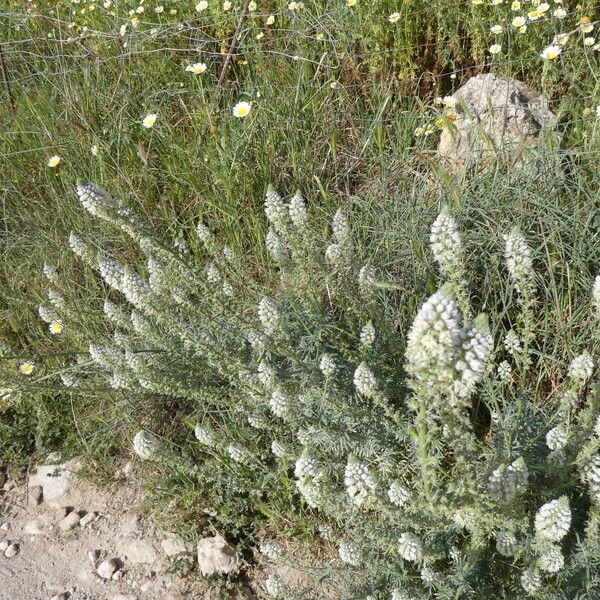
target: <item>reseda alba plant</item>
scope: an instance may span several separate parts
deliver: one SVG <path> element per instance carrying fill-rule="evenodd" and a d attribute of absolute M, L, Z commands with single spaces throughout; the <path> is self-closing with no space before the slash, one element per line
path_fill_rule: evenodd
<path fill-rule="evenodd" d="M 191 247 L 200 244 L 207 263 L 201 265 L 185 245 L 166 242 L 141 217 L 90 183 L 76 190 L 85 209 L 131 235 L 148 261 L 144 275 L 107 254 L 97 243 L 71 234 L 70 248 L 115 291 L 103 306 L 113 337 L 89 344 L 89 364 L 82 360 L 63 375 L 64 384 L 76 388 L 103 382 L 133 396 L 181 398 L 189 418 L 197 421 L 193 434 L 203 457 L 193 468 L 225 498 L 229 492 L 245 499 L 248 510 L 293 494 L 304 518 L 338 556 L 337 566 L 314 564 L 320 575 L 325 571 L 341 598 L 417 599 L 502 598 L 598 598 L 600 593 L 598 524 L 600 517 L 600 425 L 597 387 L 591 386 L 595 367 L 591 353 L 585 350 L 563 368 L 564 379 L 552 398 L 543 402 L 533 372 L 547 358 L 534 353 L 538 311 L 533 254 L 520 230 L 512 230 L 505 238 L 504 258 L 515 304 L 513 326 L 506 334 L 499 314 L 476 315 L 459 227 L 446 207 L 431 227 L 431 249 L 442 278 L 438 290 L 422 303 L 407 330 L 395 330 L 402 306 L 393 299 L 397 291 L 375 266 L 360 260 L 351 225 L 342 210 L 333 216 L 331 238 L 326 241 L 312 225 L 307 204 L 299 193 L 286 202 L 273 190 L 267 191 L 264 208 L 270 226 L 265 243 L 280 276 L 276 285 L 268 286 L 201 222 L 190 236 Z M 177 459 L 162 436 L 143 430 L 132 440 L 136 453 L 146 460 Z M 287 560 L 278 540 L 265 540 L 259 550 L 273 561 Z M 278 577 L 265 581 L 265 593 L 275 597 L 293 597 Z M 66 322 L 57 303 L 39 310 L 43 319 Z M 598 318 L 600 287 L 596 279 L 589 313 Z"/>

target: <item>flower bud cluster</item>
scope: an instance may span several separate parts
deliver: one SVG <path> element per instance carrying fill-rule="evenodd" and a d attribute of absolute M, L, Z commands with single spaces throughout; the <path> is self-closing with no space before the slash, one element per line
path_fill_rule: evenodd
<path fill-rule="evenodd" d="M 360 334 L 360 344 L 362 348 L 366 350 L 371 348 L 375 340 L 376 334 L 375 328 L 370 320 L 369 322 L 362 327 Z"/>
<path fill-rule="evenodd" d="M 248 462 L 249 458 L 249 452 L 245 447 L 240 444 L 235 443 L 231 444 L 227 447 L 227 451 L 231 459 L 238 463 L 243 464 Z"/>
<path fill-rule="evenodd" d="M 286 264 L 290 259 L 290 253 L 287 246 L 275 232 L 274 230 L 270 229 L 267 234 L 266 239 L 266 246 L 268 251 L 275 263 L 281 266 Z"/>
<path fill-rule="evenodd" d="M 362 555 L 358 546 L 356 543 L 350 540 L 345 540 L 339 543 L 338 553 L 340 558 L 343 563 L 348 564 L 353 566 L 357 566 L 361 563 Z"/>
<path fill-rule="evenodd" d="M 342 209 L 338 209 L 332 219 L 332 229 L 333 235 L 337 242 L 346 247 L 350 242 L 350 229 L 347 218 Z"/>
<path fill-rule="evenodd" d="M 498 552 L 504 556 L 510 557 L 514 555 L 516 551 L 517 547 L 517 540 L 515 536 L 511 533 L 505 530 L 500 530 L 496 536 L 496 548 Z"/>
<path fill-rule="evenodd" d="M 260 552 L 272 560 L 277 560 L 282 556 L 283 550 L 280 544 L 274 541 L 266 541 L 261 544 L 259 548 Z"/>
<path fill-rule="evenodd" d="M 538 572 L 532 567 L 527 567 L 521 575 L 520 581 L 522 587 L 528 594 L 533 595 L 537 593 L 541 589 L 542 585 L 542 581 L 540 576 Z"/>
<path fill-rule="evenodd" d="M 281 390 L 282 389 L 278 389 L 273 392 L 269 401 L 269 405 L 271 410 L 276 417 L 284 418 L 288 415 L 290 403 L 288 394 Z"/>
<path fill-rule="evenodd" d="M 560 498 L 553 500 L 543 505 L 538 511 L 535 517 L 535 528 L 536 538 L 541 541 L 558 542 L 568 533 L 571 523 L 571 513 L 568 498 L 564 496 Z"/>
<path fill-rule="evenodd" d="M 398 540 L 398 550 L 401 557 L 405 560 L 413 562 L 419 562 L 423 557 L 423 545 L 421 539 L 413 533 L 407 532 L 401 535 Z"/>
<path fill-rule="evenodd" d="M 568 371 L 568 377 L 576 383 L 581 384 L 588 380 L 592 375 L 594 367 L 594 363 L 588 351 L 585 351 L 573 359 L 570 364 Z"/>
<path fill-rule="evenodd" d="M 289 215 L 288 210 L 281 196 L 274 190 L 271 189 L 267 193 L 265 198 L 264 207 L 265 215 L 276 231 L 280 232 L 280 233 L 286 230 L 288 223 Z"/>
<path fill-rule="evenodd" d="M 308 212 L 306 203 L 300 192 L 296 192 L 290 200 L 288 207 L 289 215 L 293 225 L 300 231 L 306 230 L 308 226 Z"/>
<path fill-rule="evenodd" d="M 271 335 L 279 329 L 280 325 L 280 314 L 276 303 L 272 299 L 265 297 L 260 302 L 258 308 L 258 315 L 264 330 L 267 335 Z"/>
<path fill-rule="evenodd" d="M 92 183 L 87 183 L 77 186 L 77 194 L 82 205 L 92 215 L 105 218 L 109 215 L 108 210 L 116 207 L 115 201 L 102 189 Z"/>
<path fill-rule="evenodd" d="M 157 442 L 155 436 L 149 432 L 141 429 L 133 438 L 133 448 L 135 453 L 141 458 L 146 460 L 152 458 L 157 448 Z"/>
<path fill-rule="evenodd" d="M 434 259 L 439 265 L 441 270 L 447 273 L 457 268 L 462 258 L 462 245 L 457 224 L 447 208 L 444 208 L 432 225 L 430 236 L 430 243 Z"/>
<path fill-rule="evenodd" d="M 332 377 L 335 373 L 337 367 L 336 362 L 333 356 L 329 354 L 323 354 L 320 360 L 319 367 L 323 375 L 327 378 Z"/>
<path fill-rule="evenodd" d="M 398 482 L 393 482 L 389 487 L 388 492 L 388 496 L 391 503 L 399 507 L 403 506 L 411 499 L 411 494 L 409 490 L 404 486 Z"/>
<path fill-rule="evenodd" d="M 344 479 L 344 483 L 348 494 L 352 503 L 360 507 L 367 499 L 372 498 L 376 488 L 376 484 L 375 477 L 365 463 L 359 462 L 356 458 L 351 456 L 345 468 Z"/>
<path fill-rule="evenodd" d="M 80 236 L 73 232 L 71 232 L 69 236 L 69 245 L 72 251 L 80 258 L 88 264 L 95 264 L 97 252 L 95 248 Z"/>
<path fill-rule="evenodd" d="M 279 597 L 283 591 L 284 587 L 283 581 L 280 576 L 276 574 L 272 574 L 267 577 L 265 581 L 265 589 L 268 595 L 274 598 Z"/>
<path fill-rule="evenodd" d="M 534 275 L 531 251 L 524 237 L 517 229 L 514 229 L 505 239 L 504 257 L 509 274 L 514 284 L 516 290 L 520 293 L 530 293 L 534 287 Z"/>
<path fill-rule="evenodd" d="M 368 398 L 372 398 L 376 395 L 378 388 L 376 377 L 370 368 L 365 363 L 361 363 L 354 372 L 353 381 L 354 385 L 359 393 Z"/>
<path fill-rule="evenodd" d="M 553 451 L 559 451 L 566 447 L 568 442 L 568 438 L 567 433 L 564 426 L 559 425 L 553 428 L 547 432 L 546 437 L 546 443 L 549 449 Z"/>
<path fill-rule="evenodd" d="M 217 444 L 215 432 L 208 426 L 201 424 L 197 424 L 194 430 L 194 434 L 199 443 L 207 447 L 212 448 L 216 447 Z"/>
<path fill-rule="evenodd" d="M 488 492 L 493 499 L 500 501 L 509 502 L 515 498 L 517 494 L 523 491 L 527 485 L 529 473 L 524 460 L 521 456 L 509 466 L 502 465 L 491 473 L 488 482 Z"/>

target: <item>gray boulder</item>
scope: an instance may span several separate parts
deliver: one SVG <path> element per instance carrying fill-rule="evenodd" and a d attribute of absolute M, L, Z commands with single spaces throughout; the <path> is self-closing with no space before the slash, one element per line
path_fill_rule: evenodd
<path fill-rule="evenodd" d="M 485 167 L 493 159 L 500 156 L 515 164 L 523 161 L 528 151 L 540 145 L 540 133 L 554 123 L 556 116 L 547 108 L 547 100 L 538 92 L 518 80 L 489 73 L 473 77 L 453 94 L 457 102 L 455 107 L 446 109 L 445 116 L 454 115 L 455 122 L 443 128 L 438 148 L 438 156 L 449 170 L 456 172 L 469 167 Z"/>

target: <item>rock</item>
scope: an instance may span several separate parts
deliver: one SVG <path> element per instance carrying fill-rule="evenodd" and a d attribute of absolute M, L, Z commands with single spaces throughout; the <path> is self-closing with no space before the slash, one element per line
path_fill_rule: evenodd
<path fill-rule="evenodd" d="M 96 520 L 98 516 L 97 512 L 92 511 L 84 515 L 80 520 L 80 525 L 81 527 L 85 527 L 89 524 Z"/>
<path fill-rule="evenodd" d="M 11 524 L 7 522 L 5 522 L 0 525 L 0 530 L 7 532 L 8 531 L 11 529 Z"/>
<path fill-rule="evenodd" d="M 71 594 L 68 592 L 64 592 L 55 595 L 50 599 L 53 600 L 67 600 L 70 598 Z"/>
<path fill-rule="evenodd" d="M 9 546 L 10 544 L 10 542 L 6 540 L 4 540 L 0 542 L 0 552 L 4 553 Z"/>
<path fill-rule="evenodd" d="M 150 540 L 144 538 L 140 539 L 130 539 L 126 538 L 117 543 L 117 551 L 125 556 L 127 560 L 133 564 L 152 564 L 157 560 L 158 556 L 153 544 Z"/>
<path fill-rule="evenodd" d="M 42 503 L 43 499 L 43 487 L 39 485 L 29 486 L 28 493 L 28 497 L 29 503 L 33 506 L 38 506 Z"/>
<path fill-rule="evenodd" d="M 97 574 L 103 579 L 107 580 L 111 579 L 114 574 L 119 568 L 119 563 L 114 559 L 108 559 L 101 562 L 97 569 Z"/>
<path fill-rule="evenodd" d="M 100 550 L 94 549 L 96 550 L 92 550 L 88 551 L 88 558 L 93 568 L 95 568 L 98 560 L 99 560 L 101 554 Z"/>
<path fill-rule="evenodd" d="M 134 514 L 130 516 L 123 522 L 121 529 L 121 536 L 126 537 L 132 537 L 139 533 L 141 519 L 139 515 Z"/>
<path fill-rule="evenodd" d="M 197 556 L 199 568 L 203 576 L 210 576 L 219 573 L 228 573 L 234 570 L 238 565 L 239 559 L 234 548 L 228 544 L 222 536 L 202 538 L 198 543 L 197 548 Z"/>
<path fill-rule="evenodd" d="M 80 466 L 76 460 L 58 465 L 46 465 L 38 467 L 36 474 L 31 477 L 29 481 L 29 488 L 40 486 L 43 488 L 43 497 L 45 502 L 49 505 L 58 508 L 75 505 L 69 495 L 72 485 L 73 476 Z"/>
<path fill-rule="evenodd" d="M 44 533 L 44 527 L 45 523 L 40 519 L 36 519 L 26 523 L 23 530 L 24 534 L 29 535 L 39 535 Z"/>
<path fill-rule="evenodd" d="M 61 531 L 67 532 L 74 528 L 80 521 L 79 515 L 76 511 L 72 511 L 59 522 L 58 526 Z"/>
<path fill-rule="evenodd" d="M 450 170 L 456 172 L 470 166 L 484 166 L 497 156 L 503 153 L 515 163 L 522 161 L 524 150 L 537 147 L 540 141 L 540 132 L 553 124 L 556 116 L 547 108 L 547 101 L 540 93 L 535 91 L 522 82 L 508 77 L 499 77 L 491 73 L 487 73 L 471 78 L 452 95 L 457 101 L 456 106 L 445 110 L 446 117 L 453 115 L 455 122 L 443 128 L 438 148 L 438 155 Z"/>
<path fill-rule="evenodd" d="M 170 557 L 187 554 L 191 554 L 191 550 L 181 538 L 175 534 L 169 532 L 161 542 L 161 546 L 163 551 L 166 555 Z"/>
<path fill-rule="evenodd" d="M 160 592 L 162 588 L 159 583 L 152 580 L 148 580 L 140 586 L 140 590 L 143 594 L 147 594 L 153 592 Z"/>
<path fill-rule="evenodd" d="M 6 549 L 4 553 L 5 557 L 8 558 L 12 558 L 16 556 L 19 553 L 20 549 L 19 545 L 16 543 L 11 543 Z"/>

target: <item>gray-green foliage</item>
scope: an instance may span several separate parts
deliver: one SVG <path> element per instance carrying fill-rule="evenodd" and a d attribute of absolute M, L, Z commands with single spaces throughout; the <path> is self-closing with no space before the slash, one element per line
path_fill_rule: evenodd
<path fill-rule="evenodd" d="M 267 192 L 264 207 L 270 227 L 265 243 L 280 275 L 274 284 L 265 283 L 244 257 L 238 257 L 202 223 L 190 235 L 189 246 L 202 245 L 206 263 L 200 265 L 184 243 L 172 244 L 160 238 L 142 218 L 90 183 L 77 189 L 84 208 L 130 235 L 148 260 L 144 275 L 114 258 L 97 243 L 72 234 L 70 248 L 117 292 L 103 307 L 113 330 L 112 337 L 89 346 L 89 359 L 71 365 L 66 380 L 75 389 L 106 384 L 133 396 L 178 398 L 195 428 L 198 452 L 179 454 L 170 442 L 142 430 L 134 441 L 134 450 L 145 459 L 165 459 L 201 485 L 208 500 L 205 512 L 224 523 L 219 507 L 237 502 L 241 524 L 284 507 L 308 521 L 339 553 L 339 567 L 325 569 L 343 598 L 524 598 L 595 598 L 600 592 L 598 523 L 600 518 L 600 399 L 594 382 L 593 339 L 587 351 L 571 352 L 572 362 L 551 367 L 559 375 L 549 392 L 534 375 L 548 359 L 536 343 L 536 326 L 547 307 L 538 301 L 534 261 L 525 236 L 516 228 L 505 236 L 505 278 L 513 290 L 491 314 L 475 316 L 467 260 L 457 222 L 446 207 L 433 225 L 430 240 L 434 259 L 440 268 L 439 287 L 407 321 L 408 308 L 394 298 L 401 286 L 369 260 L 369 249 L 358 246 L 351 222 L 341 210 L 334 215 L 329 239 L 313 227 L 306 202 L 298 192 L 286 203 L 273 189 Z M 597 319 L 598 286 L 589 281 L 589 315 Z M 515 315 L 506 330 L 502 327 L 508 311 Z M 270 581 L 266 588 L 280 590 L 281 582 Z M 56 301 L 50 311 L 61 317 Z"/>

